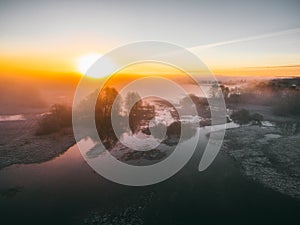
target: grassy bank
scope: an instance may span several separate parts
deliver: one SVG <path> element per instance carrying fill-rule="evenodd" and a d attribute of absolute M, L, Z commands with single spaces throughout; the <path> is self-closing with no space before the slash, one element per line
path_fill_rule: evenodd
<path fill-rule="evenodd" d="M 57 132 L 48 135 L 36 136 L 36 132 L 38 128 L 38 120 L 36 115 L 26 116 L 26 120 L 22 121 L 10 121 L 0 122 L 0 169 L 13 164 L 17 164 L 38 163 L 46 161 L 56 157 L 65 151 L 71 146 L 75 144 L 75 140 L 73 135 L 72 128 L 66 128 L 62 129 Z"/>

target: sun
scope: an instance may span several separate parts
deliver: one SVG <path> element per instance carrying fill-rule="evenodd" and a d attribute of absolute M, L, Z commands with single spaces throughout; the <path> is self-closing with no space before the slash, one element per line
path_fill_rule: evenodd
<path fill-rule="evenodd" d="M 115 62 L 111 59 L 104 55 L 104 56 L 98 53 L 91 53 L 82 56 L 78 58 L 77 63 L 77 68 L 80 73 L 89 77 L 94 78 L 103 78 L 111 75 L 117 68 L 117 66 Z M 91 66 L 100 58 L 101 58 L 101 67 L 99 67 L 99 64 L 94 66 L 96 66 L 96 70 L 90 71 L 88 71 Z"/>
<path fill-rule="evenodd" d="M 86 74 L 88 70 L 102 55 L 98 53 L 90 53 L 79 57 L 77 60 L 77 68 L 80 73 L 85 74 Z"/>

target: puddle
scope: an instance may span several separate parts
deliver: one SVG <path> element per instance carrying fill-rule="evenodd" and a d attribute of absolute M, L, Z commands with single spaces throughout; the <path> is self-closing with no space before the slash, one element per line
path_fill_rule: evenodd
<path fill-rule="evenodd" d="M 3 121 L 17 121 L 26 120 L 23 114 L 22 116 L 21 114 L 19 115 L 0 115 L 0 122 Z"/>
<path fill-rule="evenodd" d="M 261 122 L 262 126 L 267 127 L 274 127 L 274 124 L 269 121 L 263 121 Z"/>
<path fill-rule="evenodd" d="M 269 139 L 274 139 L 282 137 L 281 135 L 277 134 L 266 134 L 265 137 Z"/>

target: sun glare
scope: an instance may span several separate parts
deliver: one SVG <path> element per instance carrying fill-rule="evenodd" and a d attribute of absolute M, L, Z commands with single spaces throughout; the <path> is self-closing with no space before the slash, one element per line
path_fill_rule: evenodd
<path fill-rule="evenodd" d="M 115 63 L 110 59 L 107 57 L 97 53 L 90 53 L 92 54 L 87 54 L 82 56 L 78 58 L 77 64 L 77 68 L 79 72 L 87 76 L 94 78 L 102 78 L 110 75 L 117 67 Z M 100 58 L 101 58 L 101 66 L 100 68 L 99 64 L 95 73 L 95 70 L 91 71 L 88 72 L 89 68 Z"/>
<path fill-rule="evenodd" d="M 85 74 L 88 70 L 102 55 L 97 53 L 90 53 L 92 54 L 87 54 L 82 56 L 78 58 L 77 63 L 77 68 L 80 73 Z"/>

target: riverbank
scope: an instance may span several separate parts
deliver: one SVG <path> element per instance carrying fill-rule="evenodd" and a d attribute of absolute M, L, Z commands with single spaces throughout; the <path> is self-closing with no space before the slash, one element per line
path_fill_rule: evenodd
<path fill-rule="evenodd" d="M 173 225 L 206 223 L 215 224 L 237 224 L 242 220 L 244 224 L 265 223 L 263 224 L 291 223 L 299 220 L 298 211 L 300 202 L 279 193 L 266 188 L 240 175 L 239 168 L 225 152 L 220 152 L 212 165 L 202 173 L 197 170 L 199 162 L 206 145 L 204 136 L 195 153 L 197 153 L 183 169 L 169 179 L 156 185 L 141 187 L 133 187 L 120 185 L 106 179 L 93 171 L 82 157 L 77 145 L 75 145 L 55 159 L 40 164 L 15 165 L 2 169 L 0 173 L 0 209 L 3 215 L 2 221 L 6 224 L 60 224 L 64 225 L 71 224 L 89 225 L 94 224 L 175 224 Z M 211 212 L 216 215 L 212 219 Z"/>
<path fill-rule="evenodd" d="M 242 103 L 234 103 L 236 104 L 231 103 L 227 105 L 227 109 L 228 108 L 232 110 L 237 110 L 244 109 L 248 110 L 250 114 L 257 113 L 262 115 L 264 119 L 265 120 L 275 122 L 295 122 L 299 121 L 299 118 L 298 117 L 289 115 L 290 116 L 276 115 L 274 114 L 274 110 L 272 106 L 260 105 L 256 104 Z"/>
<path fill-rule="evenodd" d="M 255 181 L 260 183 L 266 187 L 270 188 L 284 194 L 300 200 L 300 148 L 299 146 L 300 134 L 296 133 L 292 134 L 281 127 L 273 126 L 241 126 L 241 127 L 227 131 L 224 141 L 222 149 L 239 163 L 241 172 L 247 177 Z"/>
<path fill-rule="evenodd" d="M 45 162 L 54 158 L 65 152 L 68 148 L 76 143 L 73 134 L 72 128 L 68 128 L 52 134 L 46 135 L 36 136 L 35 133 L 37 129 L 38 123 L 38 119 L 36 115 L 27 115 L 26 120 L 8 121 L 4 121 L 0 122 L 0 169 L 8 166 L 14 164 L 24 164 Z"/>

